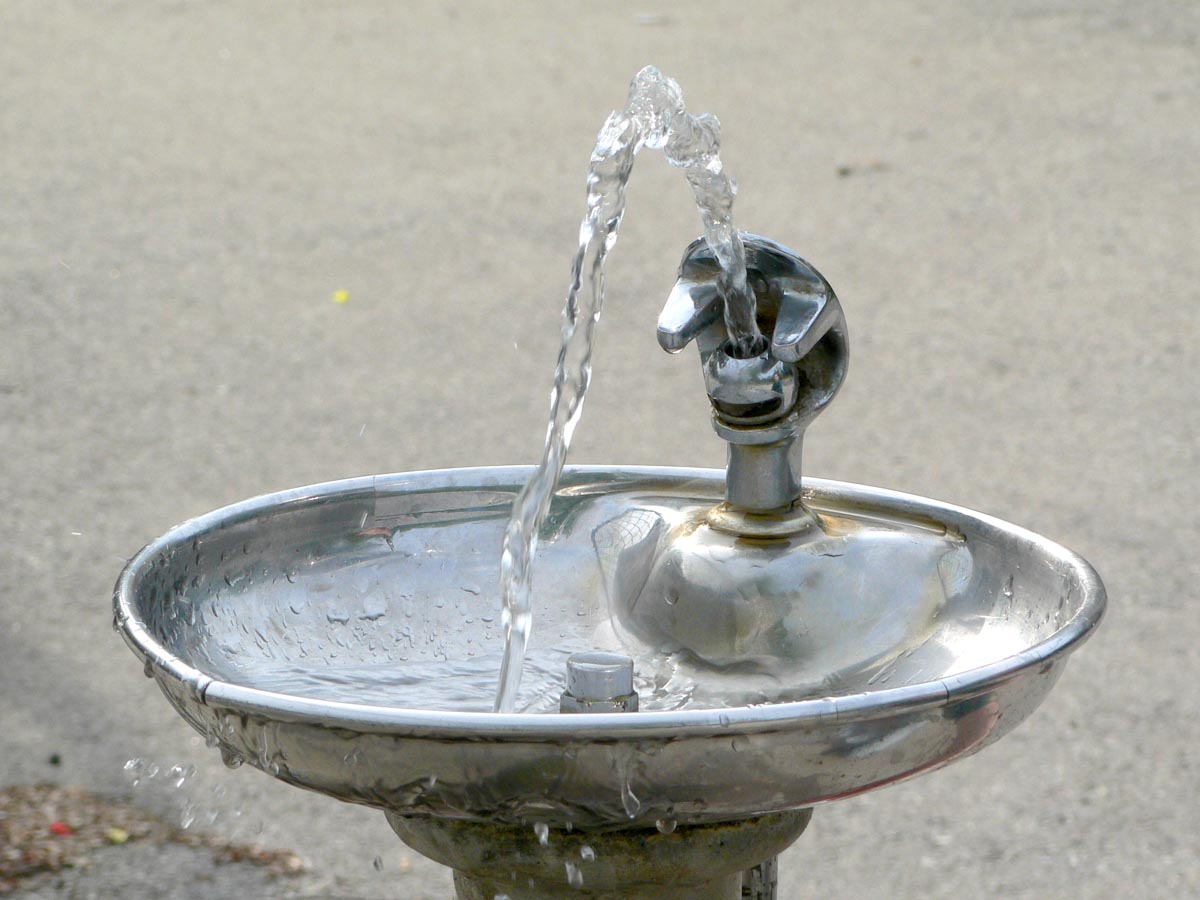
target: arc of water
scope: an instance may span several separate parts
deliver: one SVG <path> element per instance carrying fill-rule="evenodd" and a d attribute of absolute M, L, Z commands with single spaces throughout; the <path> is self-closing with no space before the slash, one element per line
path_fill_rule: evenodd
<path fill-rule="evenodd" d="M 712 115 L 691 116 L 687 111 L 679 84 L 650 65 L 633 77 L 625 109 L 611 113 L 598 135 L 587 177 L 587 202 L 562 319 L 562 342 L 557 360 L 546 439 L 540 464 L 515 500 L 504 537 L 501 561 L 501 584 L 505 646 L 495 710 L 510 713 L 515 706 L 532 619 L 531 580 L 538 533 L 547 514 L 590 383 L 592 351 L 604 300 L 604 269 L 607 255 L 616 241 L 626 205 L 626 189 L 636 155 L 644 146 L 663 150 L 669 164 L 683 169 L 701 211 L 707 242 L 722 267 L 719 280 L 733 355 L 751 355 L 763 342 L 756 324 L 754 297 L 747 284 L 743 244 L 731 218 L 736 186 L 725 172 L 720 157 L 720 122 Z"/>

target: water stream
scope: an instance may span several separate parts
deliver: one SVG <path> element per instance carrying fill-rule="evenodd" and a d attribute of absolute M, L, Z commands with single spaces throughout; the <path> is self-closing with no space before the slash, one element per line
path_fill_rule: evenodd
<path fill-rule="evenodd" d="M 756 323 L 754 296 L 747 284 L 742 241 L 731 220 L 736 187 L 724 170 L 719 154 L 721 128 L 715 116 L 688 114 L 680 86 L 653 66 L 642 69 L 632 80 L 626 107 L 611 114 L 601 128 L 591 158 L 587 181 L 587 201 L 562 318 L 562 340 L 555 372 L 548 429 L 541 462 L 516 499 L 505 534 L 501 562 L 501 582 L 505 646 L 495 707 L 498 712 L 514 712 L 531 625 L 531 577 L 538 536 L 562 471 L 571 437 L 580 417 L 591 376 L 592 349 L 604 299 L 604 269 L 607 255 L 616 241 L 625 208 L 627 186 L 636 154 L 644 147 L 663 150 L 669 164 L 682 169 L 691 186 L 704 223 L 706 242 L 722 266 L 718 282 L 725 301 L 725 317 L 734 355 L 750 356 L 762 342 Z"/>

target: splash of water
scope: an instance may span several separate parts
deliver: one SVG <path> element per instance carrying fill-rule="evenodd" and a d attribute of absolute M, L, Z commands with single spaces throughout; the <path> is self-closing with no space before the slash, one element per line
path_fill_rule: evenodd
<path fill-rule="evenodd" d="M 626 107 L 611 114 L 600 131 L 591 158 L 587 182 L 587 201 L 562 319 L 562 341 L 556 366 L 549 424 L 541 462 L 514 502 L 504 539 L 501 564 L 505 650 L 494 710 L 507 713 L 514 710 L 531 623 L 531 570 L 540 528 L 548 512 L 591 379 L 591 361 L 596 329 L 604 302 L 604 268 L 607 254 L 615 244 L 625 209 L 626 188 L 636 154 L 644 147 L 663 150 L 669 164 L 683 169 L 698 204 L 705 227 L 705 239 L 721 266 L 718 284 L 724 298 L 725 317 L 734 355 L 750 356 L 761 347 L 762 338 L 756 325 L 754 295 L 747 285 L 743 243 L 731 220 L 736 186 L 725 172 L 719 155 L 721 126 L 713 115 L 692 116 L 687 112 L 680 86 L 651 65 L 639 71 L 632 81 Z"/>

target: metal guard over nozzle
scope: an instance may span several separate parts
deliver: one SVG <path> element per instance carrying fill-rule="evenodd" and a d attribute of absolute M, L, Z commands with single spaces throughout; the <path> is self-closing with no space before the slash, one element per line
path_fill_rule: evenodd
<path fill-rule="evenodd" d="M 769 343 L 759 355 L 742 360 L 729 354 L 730 343 L 723 316 L 724 299 L 717 286 L 718 262 L 701 238 L 686 249 L 675 285 L 658 318 L 658 341 L 665 350 L 675 354 L 695 339 L 699 352 L 716 433 L 729 444 L 725 503 L 708 513 L 709 524 L 725 532 L 751 536 L 788 536 L 810 527 L 816 519 L 801 503 L 801 460 L 804 429 L 839 391 L 848 367 L 847 327 L 841 304 L 829 283 L 796 253 L 766 238 L 743 234 L 748 280 L 757 300 L 756 319 L 764 335 L 770 335 Z"/>

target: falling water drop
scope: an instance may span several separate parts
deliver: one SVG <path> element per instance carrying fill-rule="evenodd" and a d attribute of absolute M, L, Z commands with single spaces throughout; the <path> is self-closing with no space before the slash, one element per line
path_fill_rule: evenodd
<path fill-rule="evenodd" d="M 621 788 L 621 798 L 622 806 L 627 816 L 631 819 L 636 817 L 641 808 L 641 801 L 634 793 L 631 786 L 628 782 L 623 782 Z"/>
<path fill-rule="evenodd" d="M 137 788 L 141 781 L 142 773 L 145 765 L 144 760 L 137 758 L 131 758 L 123 766 L 124 770 L 130 778 L 131 787 Z"/>
<path fill-rule="evenodd" d="M 230 769 L 238 769 L 244 762 L 244 758 L 231 748 L 222 745 L 220 752 L 222 761 L 225 766 Z"/>
<path fill-rule="evenodd" d="M 584 885 L 584 880 L 582 872 L 579 867 L 570 861 L 565 861 L 564 865 L 569 885 L 574 888 L 580 888 Z"/>

